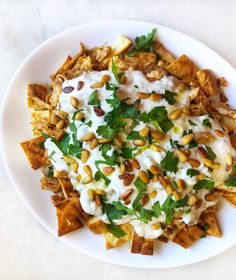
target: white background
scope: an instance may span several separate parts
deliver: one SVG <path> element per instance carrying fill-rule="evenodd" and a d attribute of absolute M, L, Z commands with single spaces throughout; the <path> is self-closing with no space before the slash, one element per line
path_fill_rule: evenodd
<path fill-rule="evenodd" d="M 93 21 L 105 19 L 136 19 L 154 22 L 171 27 L 188 34 L 203 42 L 228 60 L 236 68 L 236 1 L 232 0 L 123 0 L 61 0 L 49 1 L 39 0 L 35 1 L 25 0 L 0 0 L 0 102 L 8 83 L 16 69 L 26 56 L 39 44 L 53 35 L 69 27 Z M 181 279 L 235 279 L 236 246 L 218 256 L 204 262 L 180 268 L 160 270 L 153 270 L 133 269 L 107 264 L 80 254 L 57 240 L 38 224 L 20 201 L 6 175 L 3 164 L 0 158 L 0 279 L 95 279 L 136 279 L 172 279 L 176 280 Z"/>

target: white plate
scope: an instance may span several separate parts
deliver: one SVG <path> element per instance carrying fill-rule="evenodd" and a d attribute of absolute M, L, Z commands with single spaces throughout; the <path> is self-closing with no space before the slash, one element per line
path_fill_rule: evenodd
<path fill-rule="evenodd" d="M 79 50 L 79 43 L 83 42 L 86 46 L 91 47 L 104 44 L 106 42 L 112 44 L 120 33 L 134 39 L 137 35 L 146 34 L 158 24 L 132 21 L 108 21 L 88 24 L 76 27 L 59 34 L 48 40 L 30 54 L 17 71 L 11 82 L 6 94 L 2 109 L 2 123 L 1 130 L 2 134 L 1 145 L 3 155 L 9 176 L 23 202 L 38 221 L 53 234 L 57 236 L 57 221 L 55 210 L 50 201 L 50 192 L 40 190 L 39 183 L 41 174 L 32 170 L 29 165 L 24 154 L 19 145 L 24 140 L 32 138 L 30 123 L 30 113 L 26 101 L 26 83 L 31 82 L 48 82 L 50 74 L 54 73 L 57 68 L 69 53 L 73 55 Z M 160 245 L 156 249 L 156 253 L 153 257 L 130 254 L 128 245 L 114 250 L 106 251 L 102 236 L 94 235 L 86 229 L 78 230 L 59 239 L 78 251 L 101 260 L 120 265 L 143 268 L 160 268 L 180 266 L 200 261 L 216 255 L 236 243 L 236 211 L 228 205 L 224 205 L 219 214 L 220 225 L 224 236 L 219 239 L 210 237 L 199 241 L 189 249 L 185 250 L 177 245 L 171 243 Z M 230 84 L 226 91 L 232 106 L 236 108 L 236 99 L 233 95 L 236 91 L 236 71 L 224 59 L 201 43 L 185 35 L 172 29 L 158 25 L 158 38 L 177 56 L 186 53 L 201 67 L 213 69 L 218 77 L 225 76 Z"/>

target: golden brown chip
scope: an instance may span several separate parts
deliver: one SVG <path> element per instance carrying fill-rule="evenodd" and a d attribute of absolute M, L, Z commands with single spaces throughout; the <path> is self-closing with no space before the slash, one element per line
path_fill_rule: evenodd
<path fill-rule="evenodd" d="M 226 191 L 232 193 L 236 193 L 236 187 L 228 187 L 223 184 L 222 184 L 215 187 L 219 190 Z"/>
<path fill-rule="evenodd" d="M 112 51 L 113 55 L 119 55 L 123 53 L 132 45 L 132 41 L 130 39 L 123 35 L 120 35 L 115 43 L 112 47 Z"/>
<path fill-rule="evenodd" d="M 44 133 L 50 136 L 56 136 L 58 133 L 59 129 L 56 128 L 56 123 L 63 119 L 66 125 L 68 122 L 68 115 L 66 112 L 55 110 L 49 111 L 51 110 L 45 110 L 43 111 L 38 111 L 32 112 L 31 118 L 31 122 L 34 136 L 35 135 L 40 135 Z"/>
<path fill-rule="evenodd" d="M 152 70 L 146 74 L 147 79 L 152 82 L 155 81 L 162 79 L 165 74 L 166 76 L 167 72 L 162 68 L 157 66 L 157 69 L 153 70 Z"/>
<path fill-rule="evenodd" d="M 212 71 L 208 69 L 205 69 L 197 71 L 196 75 L 199 83 L 202 89 L 203 89 L 207 96 L 214 96 L 220 94 L 220 91 L 219 86 L 217 80 L 214 75 Z"/>
<path fill-rule="evenodd" d="M 160 58 L 160 59 L 166 63 L 167 63 L 167 65 L 171 63 L 175 60 L 175 56 L 168 50 L 159 42 L 158 43 L 157 41 L 153 43 L 153 50 Z"/>
<path fill-rule="evenodd" d="M 112 234 L 112 233 L 108 231 L 104 232 L 104 235 L 106 247 L 107 250 L 119 247 L 120 246 L 127 242 L 127 241 L 131 239 L 132 234 L 133 230 L 133 227 L 128 223 L 120 225 L 120 226 L 123 231 L 125 231 L 126 235 L 122 237 L 118 238 Z"/>
<path fill-rule="evenodd" d="M 145 239 L 142 245 L 141 252 L 142 255 L 153 255 L 154 241 L 153 239 Z"/>
<path fill-rule="evenodd" d="M 142 69 L 149 65 L 154 64 L 155 64 L 156 60 L 156 54 L 147 52 L 138 52 L 135 54 L 136 55 L 131 57 L 127 56 L 125 57 L 125 61 L 134 65 L 135 65 L 136 68 L 138 68 Z"/>
<path fill-rule="evenodd" d="M 70 180 L 69 179 L 65 179 L 62 178 L 58 179 L 58 180 L 62 190 L 63 195 L 66 199 L 70 196 L 70 192 L 72 192 L 73 188 L 73 186 Z"/>
<path fill-rule="evenodd" d="M 221 237 L 221 233 L 218 225 L 216 215 L 213 213 L 209 213 L 203 212 L 200 218 L 202 220 L 203 224 L 207 226 L 208 227 L 205 231 L 208 235 L 217 237 Z"/>
<path fill-rule="evenodd" d="M 228 194 L 226 196 L 226 194 L 222 197 L 228 202 L 234 207 L 236 207 L 236 193 L 230 193 Z"/>
<path fill-rule="evenodd" d="M 190 82 L 194 77 L 197 71 L 197 68 L 193 61 L 188 58 L 188 56 L 184 55 L 182 55 L 176 59 L 166 67 L 166 70 L 172 75 L 178 78 L 179 79 L 183 80 L 186 82 Z"/>
<path fill-rule="evenodd" d="M 49 108 L 51 108 L 50 103 L 49 105 L 47 101 L 47 97 L 50 93 L 49 90 L 49 86 L 45 84 L 28 84 L 27 89 L 28 100 L 28 104 L 29 108 L 33 108 L 37 110 L 51 109 Z"/>
<path fill-rule="evenodd" d="M 134 230 L 132 237 L 131 246 L 131 253 L 137 254 L 141 253 L 142 247 L 144 241 L 144 237 L 140 237 Z"/>
<path fill-rule="evenodd" d="M 65 199 L 63 197 L 57 194 L 51 196 L 51 200 L 54 206 L 55 206 L 59 203 L 63 201 Z"/>
<path fill-rule="evenodd" d="M 47 190 L 49 190 L 55 193 L 59 192 L 61 190 L 61 186 L 59 180 L 57 178 L 53 177 L 51 178 L 47 177 L 43 177 L 43 179 L 42 177 L 40 181 L 41 183 L 41 188 Z"/>
<path fill-rule="evenodd" d="M 173 239 L 173 241 L 181 246 L 186 249 L 188 248 L 204 234 L 204 233 L 198 226 L 194 225 L 193 226 L 187 227 L 182 229 L 177 233 Z"/>
<path fill-rule="evenodd" d="M 95 47 L 88 51 L 88 57 L 90 57 L 92 61 L 92 66 L 93 70 L 97 70 L 99 71 L 103 70 L 107 70 L 110 59 L 111 53 L 112 55 L 112 50 L 110 46 L 103 46 L 101 47 Z"/>
<path fill-rule="evenodd" d="M 101 234 L 105 232 L 106 230 L 106 225 L 100 218 L 96 217 L 92 217 L 88 219 L 87 224 L 88 228 L 95 234 Z"/>
<path fill-rule="evenodd" d="M 33 169 L 38 169 L 38 168 L 47 166 L 49 163 L 48 156 L 47 158 L 46 152 L 43 146 L 44 141 L 45 141 L 44 137 L 40 136 L 40 137 L 35 138 L 28 141 L 23 142 L 20 144 L 24 151 Z"/>
<path fill-rule="evenodd" d="M 56 204 L 56 209 L 58 220 L 58 236 L 61 236 L 65 234 L 69 233 L 82 227 L 83 227 L 83 225 L 79 218 L 79 216 L 81 209 L 80 203 L 78 198 L 73 197 L 63 201 Z"/>

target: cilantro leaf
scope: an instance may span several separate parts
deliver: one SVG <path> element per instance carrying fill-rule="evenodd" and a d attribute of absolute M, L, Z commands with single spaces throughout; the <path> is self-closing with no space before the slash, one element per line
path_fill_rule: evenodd
<path fill-rule="evenodd" d="M 214 181 L 207 179 L 203 179 L 205 180 L 198 181 L 193 187 L 194 190 L 198 191 L 200 189 L 212 189 L 216 186 L 215 185 Z"/>
<path fill-rule="evenodd" d="M 143 181 L 138 177 L 135 181 L 134 184 L 136 187 L 138 191 L 138 194 L 134 201 L 133 200 L 132 206 L 135 211 L 138 207 L 139 207 L 141 198 L 142 198 L 143 194 L 146 189 L 146 183 Z"/>
<path fill-rule="evenodd" d="M 105 138 L 113 138 L 116 134 L 116 130 L 111 128 L 111 127 L 106 125 L 102 125 L 98 127 L 96 131 L 99 135 Z"/>
<path fill-rule="evenodd" d="M 115 237 L 119 238 L 125 236 L 126 234 L 125 232 L 120 226 L 113 223 L 111 224 L 107 224 L 106 226 L 109 232 L 111 232 Z"/>
<path fill-rule="evenodd" d="M 101 106 L 100 101 L 98 97 L 98 91 L 96 90 L 94 90 L 91 94 L 89 98 L 88 105 L 95 105 L 100 107 Z"/>
<path fill-rule="evenodd" d="M 144 138 L 140 136 L 138 131 L 133 131 L 128 135 L 127 139 L 129 140 L 142 139 Z"/>
<path fill-rule="evenodd" d="M 108 219 L 110 223 L 113 223 L 113 220 L 117 220 L 121 219 L 125 214 L 126 216 L 126 211 L 124 210 L 118 210 L 115 206 L 115 205 L 108 203 L 105 202 L 103 198 L 102 200 L 102 205 L 103 211 L 107 216 Z"/>
<path fill-rule="evenodd" d="M 135 40 L 135 45 L 136 43 L 135 50 L 136 51 L 141 51 L 148 52 L 152 51 L 152 45 L 153 39 L 157 30 L 157 28 L 153 28 L 152 31 L 145 36 L 146 35 L 141 35 L 140 37 L 136 37 Z"/>
<path fill-rule="evenodd" d="M 125 74 L 123 72 L 119 73 L 118 70 L 117 66 L 116 65 L 113 60 L 112 58 L 112 72 L 115 78 L 120 85 L 121 81 L 121 77 Z"/>
<path fill-rule="evenodd" d="M 133 214 L 134 216 L 135 212 L 133 209 L 129 208 L 123 204 L 119 201 L 117 201 L 113 202 L 113 203 L 117 210 L 122 210 L 126 211 L 127 214 L 132 216 Z"/>
<path fill-rule="evenodd" d="M 175 140 L 175 141 L 171 139 L 170 140 L 170 144 L 172 149 L 176 148 L 177 149 L 183 148 L 184 146 L 177 143 L 179 142 Z"/>
<path fill-rule="evenodd" d="M 168 102 L 168 104 L 173 105 L 177 102 L 176 101 L 174 97 L 177 96 L 177 93 L 172 92 L 167 90 L 165 90 L 165 93 L 163 95 L 164 99 Z"/>
<path fill-rule="evenodd" d="M 211 160 L 215 160 L 217 156 L 216 155 L 211 148 L 211 147 L 205 145 L 205 147 L 207 151 L 207 158 L 209 158 Z"/>
<path fill-rule="evenodd" d="M 189 144 L 188 149 L 190 149 L 194 148 L 198 146 L 196 141 L 193 139 Z"/>
<path fill-rule="evenodd" d="M 134 105 L 130 105 L 123 102 L 121 104 L 121 111 L 124 118 L 127 118 L 134 119 L 138 118 L 139 114 L 137 109 Z"/>
<path fill-rule="evenodd" d="M 59 149 L 60 149 L 63 154 L 66 155 L 67 153 L 67 149 L 69 144 L 70 138 L 68 133 L 65 133 L 65 134 L 61 140 L 59 141 L 58 142 L 55 138 L 51 138 L 51 140 L 58 148 Z"/>
<path fill-rule="evenodd" d="M 168 151 L 165 156 L 162 160 L 161 163 L 160 162 L 162 168 L 167 171 L 176 173 L 177 171 L 177 166 L 179 162 L 179 158 L 173 154 L 175 153 L 171 151 Z"/>
<path fill-rule="evenodd" d="M 144 208 L 140 205 L 139 205 L 137 209 L 139 211 L 139 215 L 137 216 L 138 220 L 143 221 L 141 222 L 147 223 L 152 219 L 154 212 L 151 210 Z"/>
<path fill-rule="evenodd" d="M 195 126 L 197 126 L 193 121 L 189 119 L 188 121 L 190 125 Z"/>
<path fill-rule="evenodd" d="M 198 171 L 198 170 L 190 168 L 189 170 L 188 168 L 186 174 L 191 177 L 193 177 L 201 173 Z"/>
<path fill-rule="evenodd" d="M 111 181 L 109 180 L 111 179 L 109 179 L 99 170 L 95 172 L 94 178 L 96 181 L 100 181 L 98 180 L 103 179 L 107 187 L 109 185 Z"/>
<path fill-rule="evenodd" d="M 160 203 L 161 202 L 157 201 L 153 204 L 152 209 L 154 213 L 154 215 L 156 218 L 160 218 L 159 217 L 161 214 L 161 210 Z"/>
<path fill-rule="evenodd" d="M 212 126 L 210 121 L 207 117 L 207 119 L 204 119 L 202 123 L 202 127 L 203 126 L 207 128 L 210 128 L 211 130 Z"/>
<path fill-rule="evenodd" d="M 49 166 L 47 172 L 47 176 L 48 178 L 52 178 L 54 175 L 54 170 L 53 166 Z"/>
<path fill-rule="evenodd" d="M 112 95 L 113 93 L 113 98 L 111 99 L 106 99 L 106 102 L 114 108 L 119 108 L 121 102 L 119 98 L 117 97 L 116 93 L 118 88 L 114 85 L 110 83 L 106 83 L 106 88 L 107 90 L 111 90 L 113 91 Z"/>
<path fill-rule="evenodd" d="M 133 149 L 128 147 L 122 147 L 121 150 L 122 152 L 121 157 L 125 159 L 131 159 L 133 156 Z"/>
<path fill-rule="evenodd" d="M 224 181 L 224 185 L 227 187 L 235 187 L 236 185 L 236 177 L 232 175 L 228 175 L 230 176 Z"/>

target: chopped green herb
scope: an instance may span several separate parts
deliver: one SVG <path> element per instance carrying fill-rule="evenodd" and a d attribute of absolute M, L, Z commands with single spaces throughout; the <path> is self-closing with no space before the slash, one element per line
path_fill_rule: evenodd
<path fill-rule="evenodd" d="M 106 99 L 106 102 L 114 108 L 119 108 L 119 107 L 121 103 L 120 99 L 117 97 L 116 93 L 118 88 L 114 85 L 109 83 L 106 83 L 106 88 L 107 90 L 111 90 L 113 91 L 112 96 L 113 94 L 112 99 Z"/>
<path fill-rule="evenodd" d="M 184 147 L 184 146 L 177 143 L 179 142 L 175 140 L 175 141 L 171 139 L 170 140 L 171 149 L 175 149 L 173 148 L 179 149 Z"/>
<path fill-rule="evenodd" d="M 95 105 L 100 107 L 101 106 L 100 101 L 98 97 L 98 91 L 96 90 L 94 90 L 91 94 L 89 98 L 88 105 Z"/>
<path fill-rule="evenodd" d="M 198 171 L 198 170 L 190 168 L 189 170 L 188 168 L 186 174 L 191 177 L 193 177 L 201 173 Z"/>
<path fill-rule="evenodd" d="M 160 203 L 161 202 L 157 201 L 153 204 L 152 209 L 154 213 L 154 216 L 157 218 L 159 218 L 161 214 L 161 210 Z"/>
<path fill-rule="evenodd" d="M 113 60 L 112 58 L 112 72 L 115 78 L 120 85 L 121 81 L 121 77 L 125 74 L 123 72 L 119 73 L 118 70 L 118 69 Z"/>
<path fill-rule="evenodd" d="M 190 125 L 195 126 L 197 126 L 193 121 L 189 119 L 190 120 L 188 120 Z"/>
<path fill-rule="evenodd" d="M 198 146 L 196 141 L 193 139 L 189 144 L 188 149 L 190 149 L 194 148 Z"/>
<path fill-rule="evenodd" d="M 203 126 L 207 128 L 210 128 L 211 130 L 212 126 L 210 121 L 207 117 L 207 119 L 204 119 L 202 123 L 202 127 Z"/>
<path fill-rule="evenodd" d="M 134 49 L 135 51 L 139 51 L 150 52 L 152 51 L 152 44 L 155 34 L 157 30 L 157 28 L 154 28 L 151 32 L 146 35 L 141 35 L 140 37 L 136 37 L 135 39 L 135 43 L 136 45 Z"/>
<path fill-rule="evenodd" d="M 113 138 L 116 134 L 116 133 L 115 129 L 113 129 L 109 126 L 105 125 L 101 125 L 101 127 L 100 125 L 96 131 L 99 135 L 105 138 Z"/>
<path fill-rule="evenodd" d="M 198 191 L 200 189 L 212 189 L 216 186 L 215 185 L 214 181 L 213 181 L 209 179 L 203 179 L 205 180 L 198 181 L 193 187 L 194 190 Z"/>
<path fill-rule="evenodd" d="M 171 151 L 168 151 L 165 156 L 162 160 L 161 163 L 160 162 L 162 168 L 167 171 L 176 173 L 177 171 L 177 166 L 179 162 L 179 158 L 173 154 L 175 153 Z"/>
<path fill-rule="evenodd" d="M 205 147 L 207 151 L 207 158 L 209 158 L 211 160 L 215 160 L 217 156 L 216 155 L 211 148 L 211 147 L 205 145 Z"/>
<path fill-rule="evenodd" d="M 136 187 L 138 191 L 138 194 L 134 201 L 133 200 L 132 206 L 135 211 L 140 205 L 140 201 L 142 197 L 144 192 L 146 189 L 146 183 L 144 182 L 138 177 L 134 183 L 134 184 Z"/>
<path fill-rule="evenodd" d="M 54 160 L 53 157 L 56 153 L 55 151 L 52 151 L 48 157 L 49 158 L 52 160 Z"/>
<path fill-rule="evenodd" d="M 235 187 L 236 185 L 236 176 L 230 175 L 229 176 L 224 182 L 224 185 L 227 187 Z"/>
<path fill-rule="evenodd" d="M 110 223 L 113 223 L 113 220 L 117 220 L 122 218 L 122 216 L 126 215 L 126 211 L 124 210 L 118 210 L 115 206 L 115 205 L 108 203 L 105 202 L 103 198 L 102 199 L 102 205 L 103 211 L 107 216 L 108 219 Z"/>
<path fill-rule="evenodd" d="M 234 165 L 232 169 L 232 172 L 235 173 L 236 173 L 236 165 Z"/>
<path fill-rule="evenodd" d="M 176 182 L 174 180 L 172 183 L 172 187 L 176 190 L 178 190 L 179 187 L 178 186 Z"/>
<path fill-rule="evenodd" d="M 122 152 L 121 157 L 125 159 L 131 159 L 133 156 L 133 149 L 128 147 L 122 147 L 121 150 Z"/>
<path fill-rule="evenodd" d="M 127 139 L 129 140 L 142 139 L 144 138 L 140 136 L 138 131 L 133 131 L 128 135 Z"/>
<path fill-rule="evenodd" d="M 109 179 L 99 170 L 100 171 L 96 171 L 94 177 L 95 180 L 98 181 L 101 179 L 103 179 L 106 185 L 108 186 L 110 183 L 111 182 L 110 179 Z"/>
<path fill-rule="evenodd" d="M 165 93 L 163 95 L 164 99 L 169 103 L 167 104 L 174 105 L 176 103 L 175 96 L 177 96 L 177 93 L 171 92 L 167 90 L 165 90 Z"/>
<path fill-rule="evenodd" d="M 107 224 L 107 226 L 106 226 L 109 232 L 111 232 L 115 237 L 119 238 L 125 236 L 126 234 L 125 232 L 120 226 L 113 223 L 111 224 Z"/>
<path fill-rule="evenodd" d="M 209 225 L 208 224 L 204 224 L 200 227 L 205 231 L 207 231 L 209 229 Z"/>
<path fill-rule="evenodd" d="M 52 178 L 54 175 L 54 170 L 53 166 L 49 166 L 47 172 L 47 176 L 48 178 Z"/>

